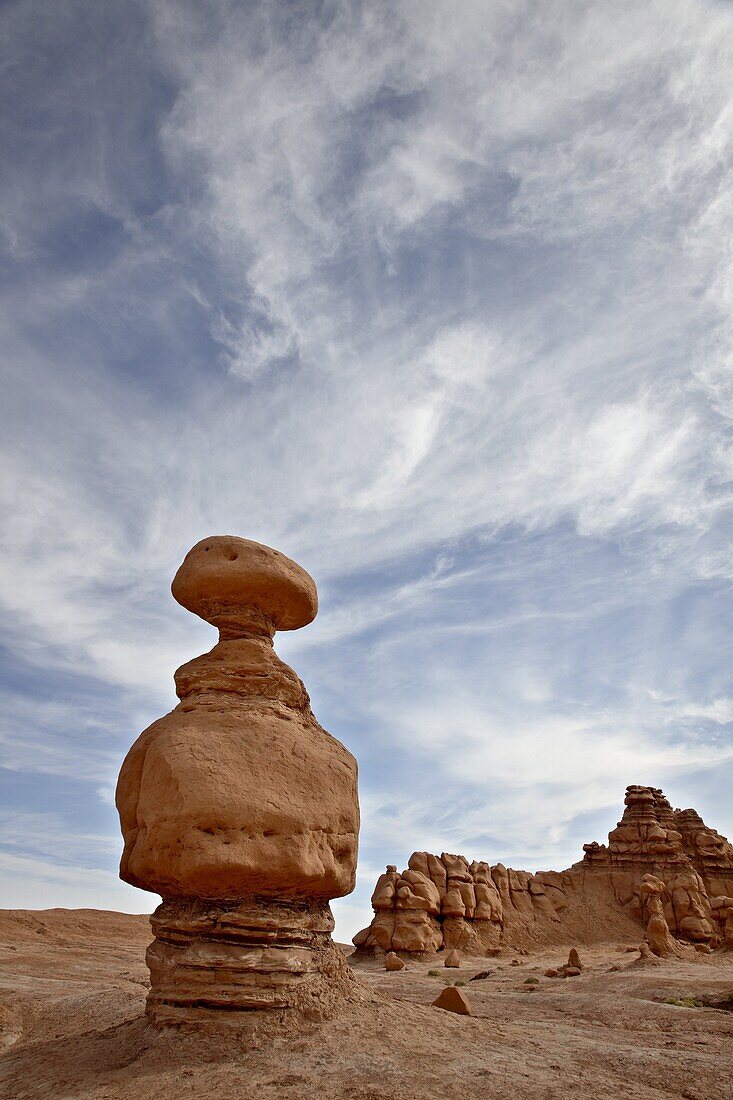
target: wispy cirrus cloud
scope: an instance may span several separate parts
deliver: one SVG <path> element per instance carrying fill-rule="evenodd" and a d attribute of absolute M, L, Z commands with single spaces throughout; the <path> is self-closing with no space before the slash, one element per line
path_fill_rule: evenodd
<path fill-rule="evenodd" d="M 731 200 L 730 83 L 733 25 L 727 6 L 695 0 L 645 4 L 515 3 L 339 4 L 55 3 L 26 0 L 2 12 L 13 55 L 4 73 L 14 110 L 7 112 L 2 313 L 7 368 L 2 499 L 6 519 L 0 597 L 10 656 L 0 754 L 11 784 L 31 780 L 69 814 L 69 781 L 104 835 L 117 829 L 106 793 L 131 736 L 172 703 L 172 668 L 211 643 L 211 631 L 172 605 L 167 585 L 185 549 L 209 531 L 240 533 L 282 547 L 318 578 L 322 611 L 313 627 L 279 644 L 307 681 L 322 721 L 354 749 L 362 762 L 364 864 L 372 869 L 391 856 L 380 820 L 401 815 L 412 842 L 487 844 L 487 858 L 566 859 L 588 817 L 594 805 L 610 806 L 636 767 L 703 793 L 717 827 L 733 829 L 726 801 L 707 774 L 730 774 L 728 707 L 731 477 L 730 254 L 725 242 Z M 13 803 L 27 812 L 33 789 L 24 783 Z M 566 752 L 573 763 L 563 776 L 550 766 Z"/>

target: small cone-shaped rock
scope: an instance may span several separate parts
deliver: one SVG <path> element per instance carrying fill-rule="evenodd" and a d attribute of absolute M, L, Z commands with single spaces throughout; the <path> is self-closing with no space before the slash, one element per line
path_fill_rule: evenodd
<path fill-rule="evenodd" d="M 398 971 L 404 968 L 405 964 L 403 960 L 394 952 L 389 952 L 386 954 L 384 963 L 386 971 Z"/>
<path fill-rule="evenodd" d="M 582 971 L 583 967 L 577 948 L 572 948 L 569 953 L 568 961 L 567 965 L 570 967 L 576 968 Z"/>
<path fill-rule="evenodd" d="M 444 1010 L 464 1015 L 471 1015 L 471 1008 L 468 1000 L 461 990 L 454 986 L 446 986 L 432 1004 L 433 1007 L 437 1007 Z"/>
<path fill-rule="evenodd" d="M 444 962 L 444 966 L 448 968 L 460 968 L 461 964 L 461 960 L 460 955 L 457 949 L 451 949 L 446 954 Z"/>
<path fill-rule="evenodd" d="M 307 625 L 317 614 L 316 584 L 302 568 L 276 550 L 245 539 L 223 536 L 204 539 L 187 554 L 173 581 L 172 594 L 180 604 L 218 628 L 221 638 L 210 652 L 183 665 L 174 675 L 180 705 L 144 731 L 129 751 L 121 769 L 116 798 L 125 844 L 119 875 L 130 884 L 161 894 L 163 901 L 151 919 L 155 938 L 146 955 L 152 978 L 147 1013 L 158 1024 L 202 1017 L 224 1019 L 228 1009 L 290 1009 L 328 1013 L 352 983 L 344 958 L 331 939 L 333 923 L 329 900 L 349 893 L 354 886 L 359 822 L 356 761 L 314 718 L 304 684 L 273 650 L 273 634 Z"/>

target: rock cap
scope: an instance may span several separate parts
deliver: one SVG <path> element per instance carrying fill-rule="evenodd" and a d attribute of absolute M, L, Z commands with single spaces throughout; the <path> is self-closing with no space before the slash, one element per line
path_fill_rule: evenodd
<path fill-rule="evenodd" d="M 211 536 L 198 542 L 186 555 L 172 582 L 171 592 L 178 603 L 220 629 L 223 637 L 231 638 L 253 633 L 272 635 L 277 630 L 293 630 L 305 626 L 315 618 L 318 608 L 316 584 L 303 568 L 280 552 L 266 545 L 235 536 Z"/>

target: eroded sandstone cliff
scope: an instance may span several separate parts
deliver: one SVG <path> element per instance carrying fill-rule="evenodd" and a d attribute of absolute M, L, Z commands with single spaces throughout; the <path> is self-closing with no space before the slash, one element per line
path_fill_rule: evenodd
<path fill-rule="evenodd" d="M 521 947 L 539 943 L 596 942 L 615 937 L 641 936 L 653 909 L 657 939 L 663 942 L 657 927 L 662 915 L 673 940 L 713 946 L 733 942 L 733 845 L 704 823 L 695 810 L 674 810 L 660 789 L 634 785 L 627 788 L 623 818 L 609 835 L 608 844 L 586 843 L 582 860 L 565 871 L 527 872 L 465 859 L 462 855 L 414 852 L 402 873 L 392 864 L 378 880 L 372 899 L 375 914 L 372 923 L 353 939 L 359 952 L 393 951 L 414 954 L 456 949 L 470 955 L 486 955 L 504 946 Z M 649 875 L 660 884 L 652 890 Z"/>

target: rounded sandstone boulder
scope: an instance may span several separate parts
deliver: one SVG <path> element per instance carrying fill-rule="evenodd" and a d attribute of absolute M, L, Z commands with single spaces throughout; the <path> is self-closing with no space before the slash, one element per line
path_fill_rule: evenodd
<path fill-rule="evenodd" d="M 318 608 L 316 584 L 303 568 L 280 552 L 263 544 L 235 536 L 211 536 L 200 541 L 189 551 L 174 578 L 171 588 L 173 596 L 183 607 L 216 626 L 229 638 L 253 631 L 272 633 L 277 630 L 293 630 L 305 626 L 315 618 Z"/>
<path fill-rule="evenodd" d="M 357 768 L 352 755 L 317 724 L 308 710 L 292 709 L 289 717 L 271 710 L 267 701 L 256 697 L 245 707 L 207 705 L 185 711 L 179 708 L 147 729 L 130 751 L 120 774 L 117 796 L 125 840 L 120 875 L 131 884 L 169 897 L 236 898 L 244 895 L 328 899 L 345 895 L 353 890 L 358 842 Z"/>

